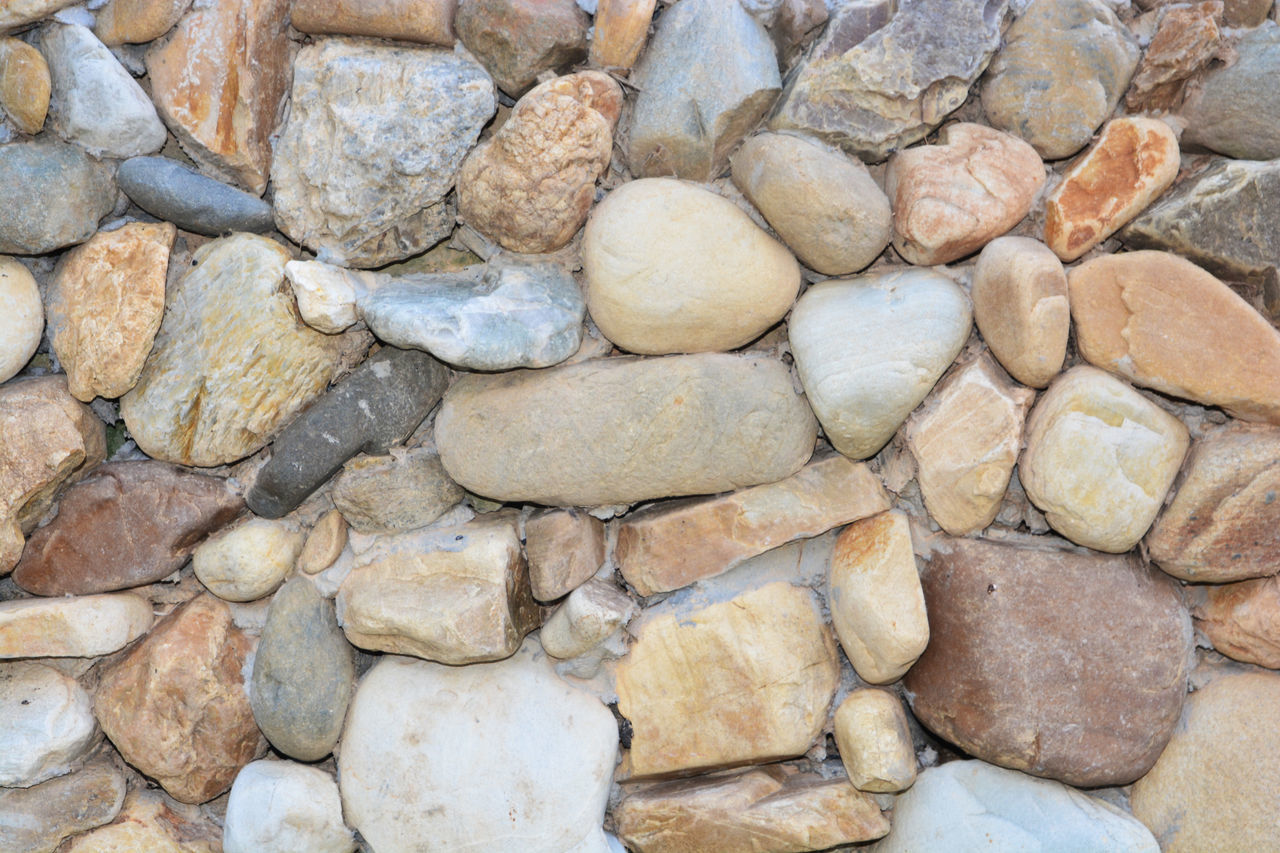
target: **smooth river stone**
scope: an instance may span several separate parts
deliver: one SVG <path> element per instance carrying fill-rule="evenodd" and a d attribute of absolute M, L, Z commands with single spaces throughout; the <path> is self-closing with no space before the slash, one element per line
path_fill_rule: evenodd
<path fill-rule="evenodd" d="M 917 762 L 911 733 L 902 701 L 891 691 L 879 689 L 855 689 L 840 703 L 833 716 L 834 735 L 842 762 L 852 784 L 861 791 L 887 793 L 905 790 L 917 779 Z"/>
<path fill-rule="evenodd" d="M 160 219 L 170 222 L 184 230 L 215 237 L 234 231 L 262 233 L 275 229 L 272 206 L 260 198 L 202 174 L 178 161 L 167 157 L 133 157 L 120 165 L 116 175 L 119 186 L 135 204 Z"/>
<path fill-rule="evenodd" d="M 351 853 L 357 849 L 351 830 L 344 824 L 338 787 L 332 776 L 321 769 L 292 762 L 263 760 L 247 764 L 237 776 L 227 801 L 222 849 L 224 853 Z"/>
<path fill-rule="evenodd" d="M 293 0 L 290 12 L 292 26 L 303 33 L 368 36 L 452 47 L 455 40 L 453 21 L 459 0 L 364 0 L 358 3 L 335 3 L 330 0 Z"/>
<path fill-rule="evenodd" d="M 1208 587 L 1205 602 L 1193 610 L 1196 628 L 1205 634 L 1214 649 L 1231 658 L 1271 669 L 1280 669 L 1280 577 L 1273 576 Z"/>
<path fill-rule="evenodd" d="M 530 572 L 531 586 L 535 599 L 542 602 L 554 601 L 571 592 L 595 574 L 604 562 L 606 550 L 606 533 L 603 523 L 585 512 L 571 508 L 540 510 L 531 515 L 524 523 L 525 544 L 524 549 Z"/>
<path fill-rule="evenodd" d="M 111 167 L 91 157 L 80 147 L 46 137 L 38 141 L 0 145 L 0 199 L 41 199 L 41 204 L 12 204 L 0 220 L 0 254 L 43 254 L 82 242 L 94 234 L 101 219 L 114 209 L 117 193 Z"/>
<path fill-rule="evenodd" d="M 95 760 L 80 771 L 52 779 L 29 788 L 0 788 L 0 848 L 9 853 L 52 853 L 65 838 L 111 821 L 119 812 L 126 794 L 125 775 L 108 760 Z"/>
<path fill-rule="evenodd" d="M 150 601 L 137 595 L 122 593 L 114 595 L 95 595 L 38 599 L 18 599 L 0 602 L 0 658 L 55 657 L 97 657 L 115 652 L 145 633 L 154 621 Z"/>
<path fill-rule="evenodd" d="M 792 306 L 800 285 L 800 269 L 789 251 L 757 226 L 732 202 L 698 186 L 664 178 L 634 180 L 613 191 L 594 210 L 583 233 L 582 252 L 588 310 L 602 333 L 620 348 L 642 354 L 731 350 L 750 342 L 779 321 Z"/>
<path fill-rule="evenodd" d="M 638 58 L 646 43 L 657 0 L 597 0 L 589 54 L 591 64 L 621 72 L 630 70 Z"/>
<path fill-rule="evenodd" d="M 1043 243 L 1027 237 L 1005 236 L 991 241 L 981 252 L 972 273 L 971 297 L 974 305 L 974 319 L 980 333 L 993 354 L 1017 381 L 1034 388 L 1044 388 L 1060 372 L 1065 359 L 1071 320 L 1069 309 L 1067 277 L 1061 262 Z"/>
<path fill-rule="evenodd" d="M 99 740 L 90 697 L 75 680 L 48 666 L 32 662 L 0 662 L 0 719 L 5 720 L 0 735 L 0 788 L 25 788 L 68 773 Z"/>
<path fill-rule="evenodd" d="M 970 334 L 972 312 L 967 296 L 950 278 L 925 270 L 911 269 L 824 282 L 811 287 L 798 301 L 789 321 L 789 335 L 795 362 L 808 399 L 833 447 L 853 459 L 866 459 L 879 451 L 952 363 Z"/>
<path fill-rule="evenodd" d="M 17 259 L 0 256 L 0 384 L 19 373 L 39 348 L 45 326 L 44 309 L 39 288 L 32 274 Z"/>
<path fill-rule="evenodd" d="M 174 27 L 192 4 L 192 0 L 108 0 L 95 14 L 94 33 L 106 44 L 111 46 L 150 42 L 161 37 Z"/>
<path fill-rule="evenodd" d="M 812 456 L 817 425 L 803 397 L 795 393 L 787 367 L 776 360 L 723 354 L 700 354 L 656 359 L 616 358 L 591 360 L 549 370 L 463 376 L 450 389 L 436 418 L 435 434 L 442 461 L 450 476 L 470 492 L 506 502 L 531 502 L 554 506 L 611 505 L 664 497 L 708 494 L 782 479 L 795 473 Z"/>
<path fill-rule="evenodd" d="M 251 518 L 243 524 L 214 534 L 198 546 L 192 554 L 192 566 L 195 576 L 210 592 L 226 601 L 245 602 L 260 599 L 274 591 L 292 569 L 303 547 L 305 534 L 290 522 Z"/>
<path fill-rule="evenodd" d="M 572 591 L 561 605 L 549 616 L 540 629 L 539 640 L 546 653 L 559 659 L 568 660 L 589 652 L 607 639 L 636 615 L 638 608 L 628 595 L 612 582 L 593 578 Z"/>
<path fill-rule="evenodd" d="M 45 122 L 51 94 L 51 83 L 48 66 L 42 54 L 33 46 L 16 38 L 0 36 L 0 106 L 21 132 L 33 135 L 39 133 Z"/>

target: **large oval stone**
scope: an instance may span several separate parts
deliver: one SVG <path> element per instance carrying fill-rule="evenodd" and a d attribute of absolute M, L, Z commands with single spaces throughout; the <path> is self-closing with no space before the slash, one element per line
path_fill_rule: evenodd
<path fill-rule="evenodd" d="M 41 141 L 0 145 L 0 197 L 7 199 L 41 199 L 39 204 L 10 204 L 0 219 L 0 253 L 25 254 L 42 254 L 84 241 L 96 231 L 99 221 L 113 209 L 116 198 L 116 187 L 111 168 L 92 158 L 77 146 L 46 138 Z"/>

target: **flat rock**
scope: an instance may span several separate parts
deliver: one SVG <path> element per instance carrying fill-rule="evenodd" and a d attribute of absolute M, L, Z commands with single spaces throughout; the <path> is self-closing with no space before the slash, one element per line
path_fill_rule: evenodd
<path fill-rule="evenodd" d="M 1221 33 L 1217 19 L 1222 17 L 1223 5 L 1219 0 L 1211 0 L 1177 8 L 1166 9 L 1160 16 L 1158 28 L 1152 37 L 1125 99 L 1126 109 L 1131 112 L 1156 112 L 1175 108 L 1181 104 L 1185 82 L 1214 59 L 1220 49 Z"/>
<path fill-rule="evenodd" d="M 534 599 L 545 602 L 559 599 L 579 586 L 598 571 L 605 559 L 605 529 L 602 522 L 583 511 L 571 508 L 538 510 L 525 521 L 525 551 Z"/>
<path fill-rule="evenodd" d="M 357 848 L 352 833 L 343 822 L 339 790 L 334 778 L 322 770 L 287 761 L 264 761 L 251 762 L 241 770 L 233 784 L 227 804 L 222 847 L 224 853 L 291 853 L 304 850 L 310 853 L 351 853 Z"/>
<path fill-rule="evenodd" d="M 116 176 L 119 186 L 135 204 L 158 218 L 174 224 L 183 230 L 210 236 L 221 236 L 233 231 L 261 233 L 273 230 L 275 226 L 271 205 L 260 198 L 202 174 L 180 162 L 166 157 L 133 157 L 121 164 Z"/>
<path fill-rule="evenodd" d="M 14 258 L 0 257 L 0 384 L 14 376 L 28 363 L 39 347 L 45 326 L 44 309 L 39 289 L 33 275 Z"/>
<path fill-rule="evenodd" d="M 603 642 L 636 615 L 638 608 L 626 594 L 610 581 L 591 579 L 571 592 L 563 603 L 544 623 L 539 634 L 540 643 L 547 654 L 565 660 L 583 655 Z"/>
<path fill-rule="evenodd" d="M 105 760 L 91 763 L 78 772 L 52 779 L 29 788 L 0 788 L 0 848 L 12 853 L 50 853 L 67 837 L 111 821 L 121 809 L 126 792 L 125 776 Z"/>
<path fill-rule="evenodd" d="M 1196 628 L 1206 635 L 1214 649 L 1231 658 L 1273 669 L 1280 669 L 1280 578 L 1271 576 L 1206 588 L 1207 600 L 1193 611 Z"/>
<path fill-rule="evenodd" d="M 7 788 L 26 788 L 70 772 L 99 739 L 89 695 L 73 679 L 48 666 L 32 662 L 0 662 L 0 717 L 6 721 L 0 732 L 0 786 Z"/>
<path fill-rule="evenodd" d="M 110 0 L 95 14 L 94 33 L 105 44 L 114 46 L 123 44 L 146 43 L 159 38 L 173 28 L 192 4 L 192 0 Z"/>
<path fill-rule="evenodd" d="M 110 167 L 92 158 L 80 147 L 45 137 L 39 141 L 0 145 L 0 197 L 9 199 L 40 198 L 42 204 L 13 204 L 0 221 L 0 253 L 21 254 L 43 254 L 82 242 L 96 232 L 99 221 L 114 209 L 117 191 Z"/>
<path fill-rule="evenodd" d="M 477 57 L 500 88 L 511 96 L 519 96 L 534 83 L 539 73 L 575 63 L 587 55 L 586 35 L 591 19 L 573 0 L 463 0 L 454 18 L 454 27 L 461 42 Z"/>
<path fill-rule="evenodd" d="M 648 40 L 648 34 L 657 0 L 598 0 L 594 20 L 589 55 L 591 64 L 620 71 L 629 71 L 635 63 Z"/>
<path fill-rule="evenodd" d="M 1189 618 L 1173 581 L 1131 556 L 1109 556 L 956 538 L 935 545 L 922 578 L 933 640 L 904 680 L 915 716 L 932 731 L 982 760 L 1082 787 L 1127 784 L 1148 771 L 1173 733 L 1185 694 L 1192 635 Z"/>
<path fill-rule="evenodd" d="M 1206 149 L 1234 158 L 1248 160 L 1267 160 L 1280 157 L 1280 141 L 1274 132 L 1275 123 L 1280 117 L 1280 94 L 1271 87 L 1258 85 L 1258 81 L 1270 79 L 1280 71 L 1280 26 L 1264 25 L 1246 32 L 1232 45 L 1235 61 L 1207 71 L 1195 91 L 1189 94 L 1178 116 L 1186 123 L 1181 143 L 1190 148 Z"/>
<path fill-rule="evenodd" d="M 290 522 L 252 518 L 243 524 L 214 534 L 199 545 L 192 554 L 192 567 L 197 578 L 210 592 L 226 601 L 244 602 L 257 600 L 273 592 L 292 569 L 304 543 L 305 534 Z"/>
<path fill-rule="evenodd" d="M 21 132 L 35 135 L 40 132 L 46 119 L 51 93 L 51 82 L 47 63 L 42 54 L 34 47 L 16 38 L 0 36 L 0 106 Z"/>
<path fill-rule="evenodd" d="M 0 602 L 0 658 L 63 657 L 93 658 L 115 652 L 144 634 L 151 625 L 153 617 L 150 601 L 134 594 L 123 593 L 114 595 L 94 595 L 45 599 L 17 599 Z"/>
<path fill-rule="evenodd" d="M 884 793 L 901 791 L 910 787 L 917 779 L 916 758 L 910 729 L 902 702 L 894 693 L 879 689 L 855 689 L 838 705 L 833 717 L 834 735 L 842 763 L 853 786 L 862 791 Z"/>
<path fill-rule="evenodd" d="M 453 22 L 459 0 L 368 0 L 355 4 L 336 4 L 326 0 L 293 0 L 290 11 L 291 25 L 304 33 L 366 36 L 446 46 L 452 46 L 455 40 Z"/>
<path fill-rule="evenodd" d="M 1070 327 L 1067 277 L 1062 264 L 1054 253 L 1039 241 L 1024 237 L 998 237 L 984 247 L 973 270 L 970 294 L 973 302 L 975 322 L 985 342 L 1003 367 L 1018 381 L 1033 388 L 1044 388 L 1059 373 L 1065 359 Z"/>
<path fill-rule="evenodd" d="M 346 463 L 334 484 L 332 495 L 336 507 L 350 526 L 361 533 L 400 531 L 421 527 L 434 521 L 462 500 L 465 492 L 450 479 L 434 449 L 420 447 L 407 450 L 394 450 L 386 456 L 359 456 Z"/>
<path fill-rule="evenodd" d="M 7 33 L 21 28 L 25 25 L 38 21 L 71 4 L 72 0 L 11 0 L 0 12 L 0 33 Z"/>
<path fill-rule="evenodd" d="M 435 423 L 435 438 L 446 470 L 454 480 L 473 493 L 500 500 L 567 506 L 610 505 L 663 497 L 706 494 L 779 480 L 796 472 L 811 456 L 817 427 L 804 398 L 796 394 L 786 367 L 776 360 L 720 354 L 701 354 L 654 359 L 619 358 L 590 360 L 547 370 L 464 376 L 451 387 Z"/>
<path fill-rule="evenodd" d="M 222 853 L 221 828 L 197 809 L 186 807 L 159 791 L 141 790 L 126 794 L 123 808 L 112 823 L 72 839 L 65 853 L 112 853 L 147 850 L 151 853 Z"/>

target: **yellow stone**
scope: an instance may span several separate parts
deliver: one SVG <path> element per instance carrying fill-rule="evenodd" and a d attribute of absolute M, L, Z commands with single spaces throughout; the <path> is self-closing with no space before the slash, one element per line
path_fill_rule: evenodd
<path fill-rule="evenodd" d="M 48 110 L 51 91 L 51 79 L 44 56 L 35 48 L 13 37 L 1 37 L 0 42 L 0 105 L 23 133 L 36 134 L 42 129 Z"/>
<path fill-rule="evenodd" d="M 879 689 L 854 690 L 839 706 L 834 716 L 834 734 L 843 764 L 853 785 L 861 791 L 881 793 L 903 791 L 914 783 L 917 773 L 916 759 L 906 714 L 901 702 L 893 693 Z"/>

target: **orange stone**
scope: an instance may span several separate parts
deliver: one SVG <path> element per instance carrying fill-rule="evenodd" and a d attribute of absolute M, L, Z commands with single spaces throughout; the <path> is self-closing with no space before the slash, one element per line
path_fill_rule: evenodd
<path fill-rule="evenodd" d="M 36 48 L 12 37 L 2 37 L 0 41 L 0 106 L 23 133 L 37 134 L 43 126 L 48 109 L 51 91 L 51 80 L 46 60 Z"/>
<path fill-rule="evenodd" d="M 589 59 L 595 65 L 628 71 L 635 63 L 646 42 L 656 0 L 599 0 L 594 21 L 594 35 L 590 48 Z"/>
<path fill-rule="evenodd" d="M 380 37 L 420 43 L 452 46 L 456 38 L 452 24 L 459 0 L 294 0 L 291 11 L 291 24 L 304 33 Z"/>
<path fill-rule="evenodd" d="M 1206 635 L 1216 650 L 1231 658 L 1273 669 L 1280 669 L 1280 577 L 1272 576 L 1219 586 L 1208 586 L 1207 601 L 1193 611 L 1196 626 Z"/>
<path fill-rule="evenodd" d="M 192 4 L 192 0 L 112 0 L 97 13 L 94 28 L 95 35 L 105 44 L 113 46 L 128 43 L 143 43 L 155 40 L 169 31 L 173 27 Z"/>

